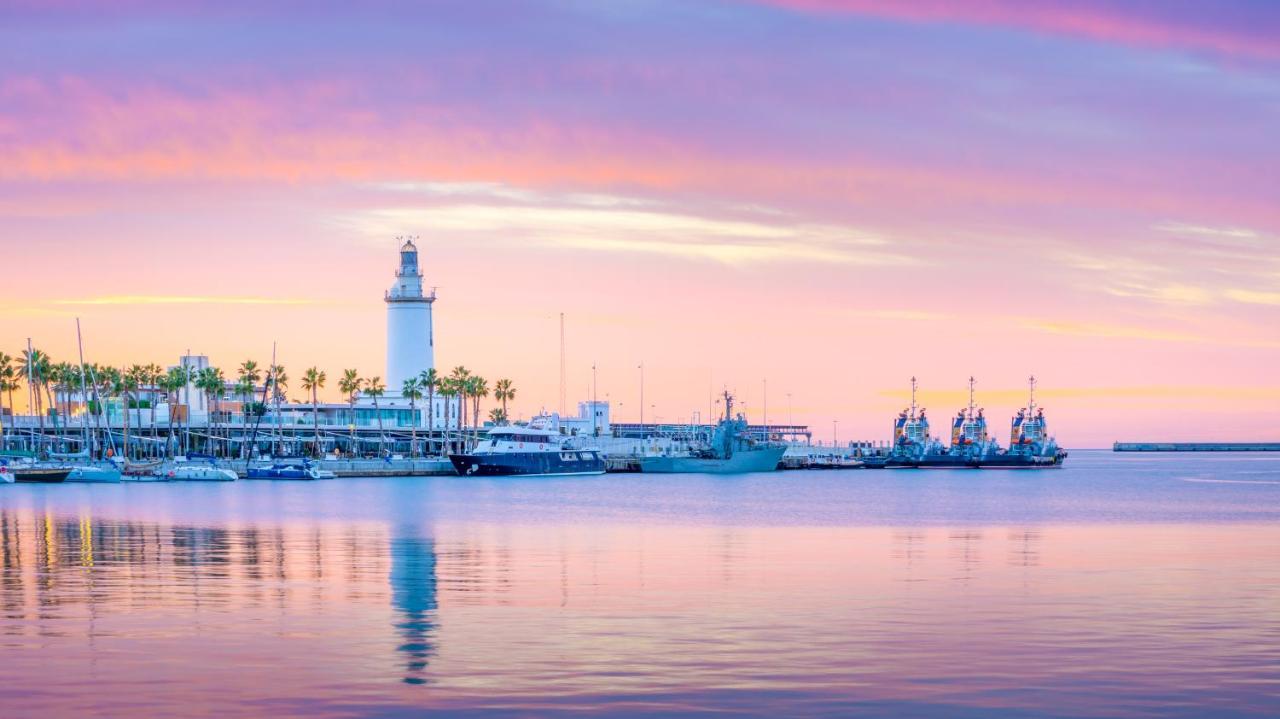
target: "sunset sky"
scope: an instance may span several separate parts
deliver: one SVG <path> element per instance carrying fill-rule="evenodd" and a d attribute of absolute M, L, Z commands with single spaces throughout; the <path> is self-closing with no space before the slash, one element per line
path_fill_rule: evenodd
<path fill-rule="evenodd" d="M 82 320 L 89 362 L 170 364 L 189 348 L 229 370 L 249 356 L 267 362 L 273 341 L 294 378 L 312 363 L 328 370 L 331 400 L 343 367 L 384 374 L 385 291 L 396 268 L 397 235 L 419 235 L 427 283 L 436 287 L 437 362 L 516 382 L 515 414 L 529 415 L 558 402 L 558 313 L 566 313 L 570 402 L 586 397 L 593 361 L 617 419 L 638 418 L 640 362 L 646 367 L 646 420 L 678 421 L 706 408 L 709 390 L 734 389 L 758 422 L 767 378 L 769 420 L 811 423 L 819 438 L 887 440 L 914 374 L 937 426 L 963 404 L 970 374 L 1002 440 L 1034 372 L 1051 427 L 1068 449 L 1136 439 L 1280 440 L 1280 3 L 1192 0 L 900 2 L 856 0 L 379 3 L 275 2 L 270 9 L 223 2 L 0 2 L 0 350 L 17 356 L 28 338 L 60 360 L 74 357 L 76 316 Z"/>

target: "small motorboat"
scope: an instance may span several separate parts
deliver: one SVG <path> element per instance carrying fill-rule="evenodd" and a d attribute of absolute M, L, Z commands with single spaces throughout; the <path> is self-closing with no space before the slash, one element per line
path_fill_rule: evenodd
<path fill-rule="evenodd" d="M 308 464 L 274 463 L 268 466 L 248 466 L 246 474 L 247 479 L 315 480 L 321 479 L 320 470 Z"/>
<path fill-rule="evenodd" d="M 16 480 L 14 476 L 6 467 L 0 466 L 0 483 L 14 483 Z"/>
<path fill-rule="evenodd" d="M 175 465 L 164 473 L 167 478 L 174 481 L 233 481 L 238 479 L 236 473 L 228 469 L 218 467 L 211 465 L 182 463 Z"/>
<path fill-rule="evenodd" d="M 112 483 L 121 482 L 122 474 L 118 467 L 110 463 L 94 463 L 73 466 L 65 481 L 70 482 L 101 483 Z"/>

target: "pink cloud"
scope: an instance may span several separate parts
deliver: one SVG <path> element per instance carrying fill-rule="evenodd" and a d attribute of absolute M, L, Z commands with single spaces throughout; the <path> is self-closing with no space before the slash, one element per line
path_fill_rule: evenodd
<path fill-rule="evenodd" d="M 1057 4 L 1011 0 L 972 0 L 960 3 L 943 0 L 920 0 L 913 2 L 887 2 L 883 0 L 762 0 L 767 4 L 805 12 L 860 14 L 906 21 L 997 25 L 1144 47 L 1182 49 L 1265 60 L 1280 59 L 1280 43 L 1276 42 L 1273 27 L 1269 31 L 1252 33 L 1236 28 L 1213 28 L 1200 16 L 1194 23 L 1143 11 L 1141 5 L 1132 3 L 1074 2 Z"/>

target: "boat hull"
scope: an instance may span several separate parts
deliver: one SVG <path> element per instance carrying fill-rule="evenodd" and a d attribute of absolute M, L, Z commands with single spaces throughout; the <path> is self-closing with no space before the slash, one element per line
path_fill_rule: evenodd
<path fill-rule="evenodd" d="M 165 474 L 169 479 L 175 481 L 234 481 L 238 478 L 235 473 L 229 470 L 212 467 L 178 467 Z"/>
<path fill-rule="evenodd" d="M 10 470 L 17 483 L 63 483 L 71 472 L 71 468 L 14 468 Z"/>
<path fill-rule="evenodd" d="M 896 457 L 868 458 L 864 463 L 865 468 L 876 469 L 1040 469 L 1062 467 L 1066 454 L 1047 456 L 1016 454 L 993 454 L 981 457 L 969 457 L 946 455 L 927 455 L 919 457 Z"/>
<path fill-rule="evenodd" d="M 605 473 L 605 460 L 598 450 L 582 450 L 578 449 L 553 452 L 507 452 L 488 454 L 456 454 L 448 456 L 458 475 L 475 477 L 494 476 L 553 476 L 596 475 Z"/>
<path fill-rule="evenodd" d="M 99 483 L 119 483 L 122 479 L 122 474 L 118 468 L 95 465 L 83 465 L 72 468 L 65 481 L 70 482 Z"/>
<path fill-rule="evenodd" d="M 290 480 L 315 480 L 316 478 L 313 474 L 302 468 L 292 468 L 284 469 L 268 468 L 264 469 L 260 468 L 249 468 L 246 473 L 246 479 L 253 479 Z"/>
<path fill-rule="evenodd" d="M 642 457 L 639 461 L 640 473 L 686 473 L 735 474 L 776 471 L 786 447 L 764 447 L 759 449 L 740 450 L 727 458 L 703 458 L 687 456 L 664 456 Z"/>

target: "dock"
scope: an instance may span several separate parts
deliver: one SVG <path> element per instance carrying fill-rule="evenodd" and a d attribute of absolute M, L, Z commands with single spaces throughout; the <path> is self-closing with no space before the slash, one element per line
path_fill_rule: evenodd
<path fill-rule="evenodd" d="M 325 460 L 314 463 L 321 469 L 333 471 L 338 478 L 353 477 L 453 476 L 457 474 L 452 464 L 448 459 L 438 458 L 420 458 L 418 459 L 373 459 Z M 243 460 L 220 461 L 219 466 L 224 466 L 233 471 L 243 478 L 247 473 L 247 463 Z M 254 460 L 260 464 L 267 460 Z"/>
<path fill-rule="evenodd" d="M 1113 452 L 1280 452 L 1280 442 L 1253 442 L 1249 443 L 1231 442 L 1216 443 L 1212 442 L 1165 443 L 1115 442 L 1113 446 Z"/>

